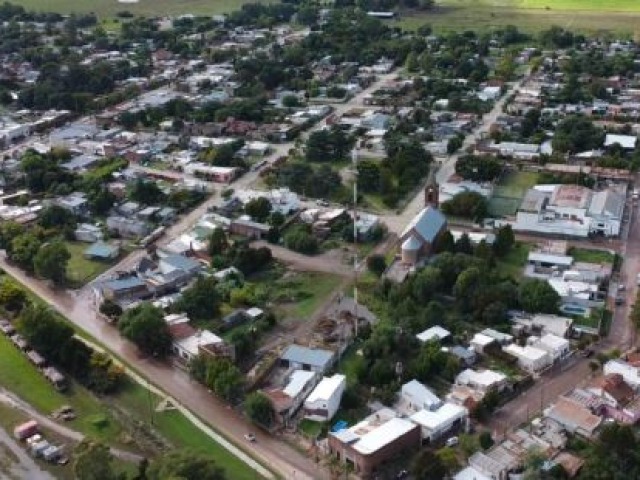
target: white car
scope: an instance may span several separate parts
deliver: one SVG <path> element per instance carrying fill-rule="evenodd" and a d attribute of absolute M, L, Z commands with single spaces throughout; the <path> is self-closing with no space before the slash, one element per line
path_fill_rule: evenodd
<path fill-rule="evenodd" d="M 459 444 L 459 440 L 457 436 L 453 436 L 446 440 L 445 445 L 448 447 L 453 447 Z"/>
<path fill-rule="evenodd" d="M 256 442 L 256 436 L 252 433 L 247 433 L 249 434 L 245 434 L 244 437 L 247 441 L 252 442 Z"/>

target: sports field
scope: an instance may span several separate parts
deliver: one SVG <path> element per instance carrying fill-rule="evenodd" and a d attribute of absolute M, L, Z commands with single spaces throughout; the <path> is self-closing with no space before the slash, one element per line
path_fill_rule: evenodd
<path fill-rule="evenodd" d="M 436 6 L 431 11 L 402 15 L 399 21 L 405 27 L 411 29 L 428 23 L 438 31 L 481 30 L 489 30 L 507 25 L 515 25 L 524 30 L 533 32 L 545 29 L 555 25 L 578 31 L 599 32 L 612 31 L 618 34 L 624 33 L 632 36 L 640 33 L 640 2 L 632 0 L 436 0 Z"/>
<path fill-rule="evenodd" d="M 63 13 L 94 13 L 102 20 L 112 17 L 118 12 L 129 11 L 135 15 L 150 16 L 163 16 L 189 14 L 200 14 L 207 15 L 218 14 L 238 10 L 243 3 L 260 3 L 261 0 L 211 0 L 139 0 L 134 3 L 130 0 L 122 3 L 117 0 L 87 0 L 83 1 L 71 0 L 12 0 L 11 3 L 21 5 L 30 10 L 43 11 L 51 11 Z"/>

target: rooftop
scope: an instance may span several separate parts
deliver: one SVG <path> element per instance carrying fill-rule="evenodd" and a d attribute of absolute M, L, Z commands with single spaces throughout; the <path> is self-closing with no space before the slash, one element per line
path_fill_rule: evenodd
<path fill-rule="evenodd" d="M 328 350 L 316 349 L 306 347 L 294 344 L 288 346 L 282 354 L 280 359 L 296 363 L 305 364 L 324 369 L 328 367 L 334 356 L 334 352 Z"/>
<path fill-rule="evenodd" d="M 403 238 L 414 229 L 422 238 L 422 240 L 427 242 L 432 243 L 446 223 L 446 218 L 439 210 L 428 206 L 415 216 L 402 233 L 400 237 Z"/>
<path fill-rule="evenodd" d="M 550 204 L 558 207 L 582 209 L 586 209 L 589 205 L 592 193 L 589 188 L 578 185 L 566 184 L 563 185 L 559 185 L 555 188 L 551 197 Z"/>
<path fill-rule="evenodd" d="M 444 403 L 441 407 L 434 411 L 430 411 L 423 409 L 411 416 L 411 421 L 422 426 L 432 431 L 440 429 L 444 425 L 458 418 L 463 418 L 468 414 L 467 409 L 461 406 L 449 403 Z"/>
<path fill-rule="evenodd" d="M 313 402 L 319 400 L 327 400 L 332 397 L 337 390 L 346 383 L 346 376 L 341 374 L 335 374 L 331 377 L 324 377 L 307 398 L 306 402 Z"/>
<path fill-rule="evenodd" d="M 449 331 L 440 326 L 434 326 L 416 335 L 417 338 L 422 342 L 427 342 L 434 339 L 441 340 L 451 335 Z"/>

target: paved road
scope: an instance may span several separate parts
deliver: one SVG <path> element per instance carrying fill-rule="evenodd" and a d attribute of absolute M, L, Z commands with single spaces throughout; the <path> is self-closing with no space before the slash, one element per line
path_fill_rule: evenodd
<path fill-rule="evenodd" d="M 469 135 L 465 137 L 463 144 L 458 153 L 450 156 L 442 163 L 436 174 L 436 179 L 439 184 L 445 183 L 455 172 L 455 165 L 460 155 L 464 155 L 467 148 L 475 144 L 484 134 L 488 132 L 490 125 L 494 123 L 499 115 L 503 114 L 503 106 L 507 99 L 520 88 L 525 83 L 528 76 L 525 77 L 514 84 L 507 90 L 506 94 L 497 101 L 490 112 L 484 115 L 480 123 L 474 131 Z M 417 192 L 414 198 L 410 201 L 402 212 L 398 214 L 389 214 L 381 217 L 382 221 L 386 224 L 391 232 L 400 234 L 413 217 L 424 207 L 424 193 L 422 187 Z"/>

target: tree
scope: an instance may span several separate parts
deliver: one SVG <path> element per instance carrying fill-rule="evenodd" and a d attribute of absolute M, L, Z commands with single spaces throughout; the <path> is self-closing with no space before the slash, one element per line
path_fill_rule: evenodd
<path fill-rule="evenodd" d="M 34 258 L 34 267 L 36 274 L 43 278 L 51 280 L 58 285 L 64 283 L 66 276 L 66 272 L 67 264 L 71 256 L 64 243 L 57 241 L 53 241 L 42 246 Z"/>
<path fill-rule="evenodd" d="M 453 252 L 455 251 L 455 243 L 454 238 L 450 231 L 447 230 L 436 237 L 433 247 L 434 253 Z"/>
<path fill-rule="evenodd" d="M 377 276 L 381 276 L 386 269 L 386 261 L 383 255 L 377 254 L 372 254 L 367 259 L 367 266 L 369 270 Z"/>
<path fill-rule="evenodd" d="M 110 356 L 101 352 L 94 351 L 91 355 L 89 363 L 89 370 L 86 382 L 87 387 L 99 394 L 108 394 L 117 390 L 123 380 L 125 373 L 124 368 L 115 364 Z"/>
<path fill-rule="evenodd" d="M 139 179 L 138 178 L 131 188 L 128 195 L 131 200 L 138 202 L 144 205 L 152 205 L 160 203 L 166 196 L 155 182 Z"/>
<path fill-rule="evenodd" d="M 254 221 L 262 223 L 267 219 L 270 213 L 272 208 L 271 203 L 267 198 L 263 197 L 258 197 L 247 202 L 244 208 L 246 214 L 252 217 Z"/>
<path fill-rule="evenodd" d="M 487 201 L 482 195 L 476 192 L 468 191 L 456 194 L 453 198 L 444 202 L 441 206 L 441 210 L 447 215 L 462 217 L 477 220 L 479 220 L 485 217 L 487 213 Z"/>
<path fill-rule="evenodd" d="M 213 230 L 209 239 L 208 252 L 211 257 L 222 254 L 228 246 L 228 242 L 226 234 L 222 228 L 218 227 Z"/>
<path fill-rule="evenodd" d="M 413 459 L 410 470 L 413 477 L 422 480 L 441 480 L 446 477 L 448 472 L 440 457 L 435 454 L 430 449 L 422 449 Z"/>
<path fill-rule="evenodd" d="M 599 128 L 595 126 L 591 120 L 583 116 L 570 116 L 561 121 L 556 128 L 552 142 L 553 151 L 575 153 L 595 149 L 600 147 L 604 139 L 604 132 Z"/>
<path fill-rule="evenodd" d="M 465 179 L 477 182 L 484 182 L 491 181 L 499 176 L 503 168 L 501 162 L 496 158 L 489 156 L 466 155 L 459 158 L 455 166 L 456 173 Z"/>
<path fill-rule="evenodd" d="M 41 247 L 42 243 L 32 232 L 25 232 L 13 238 L 10 247 L 10 259 L 23 269 L 29 272 L 34 272 L 34 259 Z"/>
<path fill-rule="evenodd" d="M 287 248 L 305 254 L 314 254 L 318 249 L 318 243 L 316 238 L 303 226 L 294 226 L 284 235 L 284 243 Z"/>
<path fill-rule="evenodd" d="M 149 303 L 144 303 L 125 312 L 117 325 L 122 335 L 137 345 L 140 350 L 147 354 L 159 357 L 165 357 L 170 351 L 172 340 L 167 324 L 164 320 L 162 310 Z"/>
<path fill-rule="evenodd" d="M 4 278 L 0 284 L 0 304 L 7 310 L 18 313 L 22 310 L 26 303 L 27 299 L 25 292 L 16 282 L 8 278 Z"/>
<path fill-rule="evenodd" d="M 77 222 L 75 215 L 66 209 L 56 205 L 51 205 L 42 211 L 38 219 L 38 224 L 45 229 L 72 230 L 76 228 Z"/>
<path fill-rule="evenodd" d="M 147 480 L 164 480 L 168 479 L 195 480 L 227 480 L 223 469 L 217 465 L 214 459 L 203 453 L 188 451 L 174 451 L 160 456 L 150 464 L 146 472 L 146 476 Z"/>
<path fill-rule="evenodd" d="M 37 304 L 32 304 L 23 310 L 18 320 L 18 329 L 22 335 L 26 338 L 30 345 L 50 361 L 57 362 L 60 358 L 64 347 L 72 338 L 74 333 L 72 328 L 67 324 L 57 318 L 53 312 L 43 305 Z"/>
<path fill-rule="evenodd" d="M 75 448 L 74 454 L 75 460 L 73 464 L 73 472 L 76 479 L 81 480 L 117 480 L 118 476 L 113 467 L 113 457 L 110 452 L 108 446 L 96 441 L 85 439 Z"/>
<path fill-rule="evenodd" d="M 520 285 L 518 292 L 518 300 L 522 309 L 528 312 L 535 313 L 557 313 L 560 302 L 560 297 L 556 291 L 546 281 L 537 279 L 525 279 Z"/>
<path fill-rule="evenodd" d="M 494 442 L 491 435 L 489 431 L 483 431 L 479 436 L 479 441 L 480 445 L 483 450 L 487 450 L 493 446 Z"/>
<path fill-rule="evenodd" d="M 467 233 L 463 233 L 458 239 L 455 243 L 455 252 L 460 253 L 469 254 L 467 255 L 473 254 L 473 246 L 470 239 L 469 235 Z"/>
<path fill-rule="evenodd" d="M 182 295 L 177 305 L 177 308 L 187 313 L 192 320 L 209 320 L 214 318 L 219 314 L 220 299 L 216 289 L 217 281 L 212 275 L 208 277 L 199 277 L 192 286 L 183 291 Z"/>
<path fill-rule="evenodd" d="M 244 409 L 246 414 L 251 421 L 256 424 L 267 428 L 271 426 L 275 418 L 275 413 L 272 405 L 269 399 L 263 394 L 259 392 L 252 392 L 246 399 L 244 403 Z"/>
<path fill-rule="evenodd" d="M 123 312 L 122 307 L 116 303 L 109 299 L 105 299 L 102 303 L 99 308 L 100 313 L 104 315 L 110 319 L 119 319 Z"/>
<path fill-rule="evenodd" d="M 495 254 L 500 257 L 506 255 L 510 251 L 513 246 L 515 242 L 515 236 L 512 229 L 511 225 L 506 225 L 499 228 L 496 234 L 495 240 L 493 244 L 493 249 Z"/>

